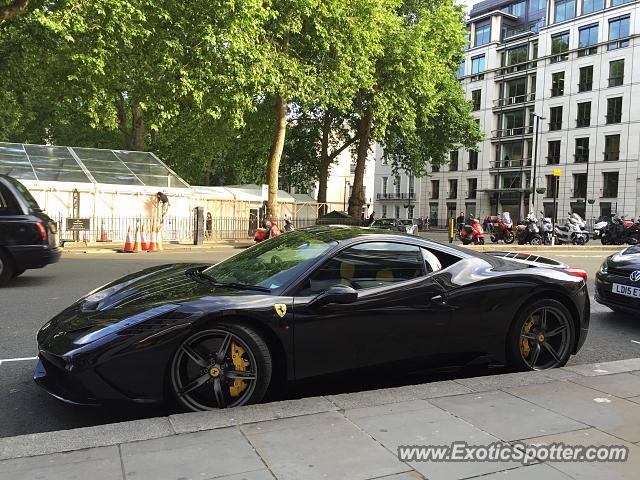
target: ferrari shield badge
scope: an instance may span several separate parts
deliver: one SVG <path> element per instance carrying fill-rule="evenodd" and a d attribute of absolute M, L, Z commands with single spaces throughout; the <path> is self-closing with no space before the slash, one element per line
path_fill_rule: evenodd
<path fill-rule="evenodd" d="M 285 315 L 287 310 L 287 306 L 284 304 L 276 304 L 274 305 L 275 311 L 280 318 L 283 318 Z"/>

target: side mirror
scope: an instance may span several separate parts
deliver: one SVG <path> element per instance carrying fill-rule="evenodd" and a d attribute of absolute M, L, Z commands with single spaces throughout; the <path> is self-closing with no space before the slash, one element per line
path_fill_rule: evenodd
<path fill-rule="evenodd" d="M 309 308 L 320 308 L 330 303 L 343 304 L 347 304 L 355 302 L 358 297 L 358 292 L 350 286 L 335 285 L 317 296 L 308 304 Z"/>

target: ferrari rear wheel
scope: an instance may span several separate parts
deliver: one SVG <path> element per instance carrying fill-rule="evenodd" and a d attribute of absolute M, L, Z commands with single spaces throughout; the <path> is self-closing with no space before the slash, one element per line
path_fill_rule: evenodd
<path fill-rule="evenodd" d="M 564 366 L 570 357 L 575 336 L 573 323 L 569 312 L 563 304 L 555 300 L 549 299 L 543 299 L 535 302 L 519 315 L 513 323 L 508 339 L 508 346 L 507 350 L 510 364 L 515 370 L 542 370 Z"/>
<path fill-rule="evenodd" d="M 192 411 L 201 411 L 240 406 L 261 401 L 265 394 L 270 382 L 272 373 L 272 359 L 267 345 L 260 335 L 252 329 L 242 325 L 219 324 L 215 327 L 197 332 L 186 339 L 175 352 L 171 365 L 170 378 L 172 393 L 180 405 Z"/>

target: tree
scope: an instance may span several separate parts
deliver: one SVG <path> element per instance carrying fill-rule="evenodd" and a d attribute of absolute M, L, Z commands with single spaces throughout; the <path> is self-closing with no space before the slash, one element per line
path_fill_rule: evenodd
<path fill-rule="evenodd" d="M 23 13 L 29 4 L 29 0 L 13 0 L 8 2 L 4 0 L 0 5 L 0 23 L 14 18 Z"/>
<path fill-rule="evenodd" d="M 437 155 L 441 149 L 437 145 L 418 147 L 419 142 L 436 142 L 445 146 L 466 141 L 464 136 L 476 127 L 460 127 L 471 122 L 468 112 L 460 103 L 462 96 L 461 86 L 452 83 L 458 63 L 462 58 L 465 30 L 461 12 L 452 0 L 412 0 L 406 2 L 388 16 L 383 40 L 384 52 L 377 60 L 374 86 L 368 89 L 362 88 L 355 103 L 356 107 L 357 123 L 356 129 L 358 137 L 354 183 L 349 201 L 349 215 L 359 218 L 364 204 L 363 179 L 365 165 L 371 143 L 376 141 L 390 148 L 391 159 L 409 159 L 414 173 L 425 167 L 416 168 L 420 161 L 439 161 L 438 157 L 418 157 L 413 152 L 417 149 Z M 443 119 L 454 123 L 454 127 L 448 126 L 440 127 Z M 432 135 L 437 127 L 439 135 Z M 446 99 L 453 94 L 453 100 Z M 474 134 L 469 140 L 478 137 Z M 412 149 L 405 152 L 404 147 Z"/>

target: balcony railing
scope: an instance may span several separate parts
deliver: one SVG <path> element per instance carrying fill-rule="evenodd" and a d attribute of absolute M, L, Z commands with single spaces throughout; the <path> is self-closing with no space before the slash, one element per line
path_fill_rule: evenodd
<path fill-rule="evenodd" d="M 514 96 L 501 98 L 494 100 L 494 107 L 502 107 L 512 105 L 522 104 L 523 103 L 535 101 L 536 97 L 536 93 L 529 93 L 521 95 Z"/>
<path fill-rule="evenodd" d="M 415 192 L 392 192 L 390 193 L 377 193 L 377 200 L 415 200 Z"/>
<path fill-rule="evenodd" d="M 618 161 L 619 159 L 619 151 L 605 151 L 604 153 L 603 151 L 604 161 Z"/>
<path fill-rule="evenodd" d="M 546 157 L 547 159 L 547 163 L 548 165 L 552 165 L 559 164 L 560 162 L 560 156 L 558 155 L 550 155 Z"/>
<path fill-rule="evenodd" d="M 558 122 L 550 122 L 549 125 L 549 130 L 552 131 L 561 130 L 562 128 L 562 122 L 560 121 Z"/>
<path fill-rule="evenodd" d="M 591 91 L 592 89 L 592 81 L 588 81 L 590 82 L 582 82 L 578 84 L 578 88 L 579 92 L 584 92 Z"/>
<path fill-rule="evenodd" d="M 623 85 L 624 76 L 613 76 L 608 79 L 608 86 L 610 87 L 614 87 Z"/>
<path fill-rule="evenodd" d="M 598 46 L 590 46 L 592 47 L 587 47 L 579 49 L 576 56 L 580 57 L 592 55 L 597 54 L 598 50 Z"/>
<path fill-rule="evenodd" d="M 611 115 L 606 115 L 606 123 L 608 124 L 621 123 L 621 114 L 609 114 Z"/>
<path fill-rule="evenodd" d="M 590 117 L 583 117 L 585 118 L 580 118 L 576 119 L 576 127 L 581 128 L 590 126 Z"/>
<path fill-rule="evenodd" d="M 588 162 L 589 157 L 589 153 L 587 149 L 586 153 L 578 154 L 574 154 L 574 162 L 577 163 L 584 163 Z"/>
<path fill-rule="evenodd" d="M 564 88 L 560 88 L 556 87 L 551 89 L 551 96 L 553 97 L 562 96 L 564 93 Z"/>
<path fill-rule="evenodd" d="M 507 75 L 512 73 L 521 72 L 528 70 L 534 70 L 537 66 L 537 61 L 533 60 L 521 63 L 502 67 L 496 72 L 496 76 L 502 76 Z"/>
<path fill-rule="evenodd" d="M 493 162 L 491 162 L 490 167 L 492 169 L 515 168 L 530 167 L 532 159 L 530 158 L 525 158 L 521 159 L 499 159 Z"/>
<path fill-rule="evenodd" d="M 493 130 L 492 133 L 493 137 L 499 138 L 525 135 L 529 134 L 533 134 L 533 126 L 520 126 L 522 127 L 517 127 L 497 130 Z"/>
<path fill-rule="evenodd" d="M 568 60 L 569 54 L 567 53 L 562 53 L 558 54 L 553 54 L 550 58 L 550 63 L 556 63 Z"/>

